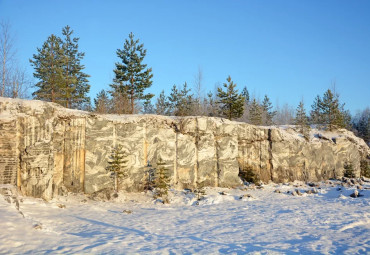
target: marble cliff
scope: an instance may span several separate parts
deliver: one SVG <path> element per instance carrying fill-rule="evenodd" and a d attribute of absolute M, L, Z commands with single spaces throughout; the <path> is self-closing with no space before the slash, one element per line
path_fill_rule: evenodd
<path fill-rule="evenodd" d="M 197 185 L 232 187 L 240 185 L 239 169 L 249 166 L 259 175 L 262 181 L 284 182 L 296 180 L 315 181 L 343 176 L 345 161 L 353 165 L 356 175 L 360 173 L 360 160 L 370 156 L 370 148 L 361 140 L 345 129 L 334 133 L 312 130 L 308 142 L 291 127 L 260 127 L 219 118 L 203 117 L 171 117 L 151 115 L 99 115 L 81 111 L 65 109 L 55 104 L 37 101 L 5 99 L 0 97 L 0 184 L 15 184 L 26 195 L 50 199 L 54 196 L 68 192 L 79 192 L 92 193 L 112 186 L 112 180 L 106 170 L 107 161 L 113 146 L 122 145 L 128 153 L 128 167 L 129 175 L 120 186 L 128 191 L 142 190 L 145 182 L 148 160 L 155 168 L 157 159 L 162 158 L 170 172 L 172 188 L 192 188 Z"/>

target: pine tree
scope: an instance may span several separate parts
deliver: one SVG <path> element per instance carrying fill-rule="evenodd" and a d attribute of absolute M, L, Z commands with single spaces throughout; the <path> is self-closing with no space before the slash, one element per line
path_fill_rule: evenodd
<path fill-rule="evenodd" d="M 35 85 L 38 89 L 33 94 L 34 97 L 41 100 L 55 102 L 69 108 L 74 108 L 83 109 L 90 104 L 90 99 L 87 95 L 90 89 L 90 85 L 88 83 L 88 75 L 83 72 L 84 66 L 80 63 L 84 56 L 84 53 L 78 51 L 78 42 L 79 38 L 70 38 L 73 32 L 68 25 L 62 31 L 64 38 L 64 40 L 52 34 L 44 43 L 42 47 L 37 49 L 38 53 L 33 55 L 33 59 L 30 59 L 31 65 L 33 65 L 35 70 L 33 76 L 39 80 Z"/>
<path fill-rule="evenodd" d="M 267 95 L 265 95 L 262 105 L 263 118 L 263 122 L 262 120 L 263 125 L 273 125 L 273 119 L 276 114 L 276 111 L 272 111 L 272 109 L 273 107 L 271 102 Z"/>
<path fill-rule="evenodd" d="M 156 114 L 161 115 L 169 115 L 169 112 L 170 104 L 165 95 L 164 90 L 162 90 L 162 91 L 157 99 L 157 101 L 155 107 Z"/>
<path fill-rule="evenodd" d="M 32 75 L 39 80 L 34 86 L 38 88 L 33 94 L 35 99 L 53 102 L 63 104 L 62 93 L 61 89 L 64 85 L 63 73 L 64 69 L 64 59 L 63 44 L 62 40 L 58 37 L 52 34 L 43 44 L 42 48 L 37 48 L 38 53 L 33 55 L 33 59 L 34 60 L 30 59 L 30 64 L 34 66 L 35 71 Z"/>
<path fill-rule="evenodd" d="M 240 94 L 238 94 L 238 90 L 236 88 L 235 90 L 236 84 L 232 81 L 230 76 L 228 76 L 227 81 L 229 83 L 224 83 L 223 86 L 226 90 L 227 91 L 223 91 L 222 88 L 218 88 L 217 91 L 217 97 L 219 98 L 218 102 L 217 102 L 220 108 L 221 115 L 228 118 L 230 120 L 234 119 L 239 118 L 243 115 L 244 107 L 244 102 L 245 98 Z"/>
<path fill-rule="evenodd" d="M 111 101 L 108 96 L 108 95 L 105 90 L 101 90 L 97 95 L 96 99 L 94 99 L 95 108 L 94 111 L 100 114 L 106 114 L 110 112 L 111 105 Z"/>
<path fill-rule="evenodd" d="M 342 107 L 339 103 L 339 96 L 332 93 L 332 92 L 329 88 L 324 94 L 320 107 L 321 112 L 323 121 L 324 124 L 328 125 L 330 131 L 331 131 L 336 127 L 343 127 L 345 126 L 345 122 L 343 113 L 341 111 L 341 107 L 343 110 L 343 105 Z"/>
<path fill-rule="evenodd" d="M 177 85 L 173 85 L 170 95 L 168 98 L 172 110 L 172 114 L 176 116 L 188 116 L 192 114 L 193 112 L 193 107 L 195 102 L 193 94 L 190 94 L 191 89 L 188 89 L 186 81 L 179 92 L 176 86 Z"/>
<path fill-rule="evenodd" d="M 129 38 L 125 40 L 123 49 L 118 49 L 116 52 L 121 61 L 116 63 L 116 69 L 114 70 L 115 76 L 111 85 L 112 91 L 111 90 L 112 97 L 122 96 L 123 92 L 126 95 L 129 101 L 129 113 L 133 114 L 135 110 L 135 103 L 139 100 L 143 100 L 152 98 L 154 94 L 145 94 L 144 91 L 152 85 L 152 69 L 147 67 L 147 65 L 142 63 L 146 55 L 146 51 L 143 44 L 139 44 L 139 40 L 135 40 L 133 33 L 129 33 Z M 123 110 L 121 109 L 116 109 L 117 113 Z"/>
<path fill-rule="evenodd" d="M 64 56 L 63 65 L 63 70 L 64 86 L 62 87 L 63 93 L 62 97 L 64 98 L 64 106 L 68 108 L 76 108 L 81 109 L 85 103 L 89 103 L 90 99 L 87 95 L 90 90 L 90 86 L 87 78 L 91 77 L 82 71 L 85 67 L 80 63 L 86 53 L 78 52 L 78 44 L 79 38 L 71 38 L 73 31 L 68 25 L 62 29 L 62 33 L 64 37 L 63 44 L 63 58 Z"/>
<path fill-rule="evenodd" d="M 262 123 L 262 111 L 261 107 L 258 103 L 255 98 L 254 98 L 250 106 L 249 112 L 250 116 L 249 116 L 251 124 L 256 125 L 261 125 Z"/>
<path fill-rule="evenodd" d="M 311 107 L 310 118 L 310 119 L 311 124 L 322 124 L 321 106 L 322 102 L 322 101 L 319 95 L 317 95 Z"/>
<path fill-rule="evenodd" d="M 115 147 L 114 147 L 110 155 L 107 168 L 106 169 L 112 174 L 110 175 L 114 177 L 114 188 L 117 193 L 118 191 L 118 187 L 119 179 L 121 179 L 127 177 L 127 168 L 126 163 L 129 161 L 125 158 L 127 157 L 127 153 L 123 151 L 123 147 L 120 145 Z"/>
<path fill-rule="evenodd" d="M 309 130 L 310 128 L 308 124 L 308 118 L 306 114 L 306 110 L 305 110 L 303 101 L 300 101 L 300 102 L 296 110 L 296 116 L 294 121 L 295 123 L 299 128 L 300 133 L 308 140 Z"/>
<path fill-rule="evenodd" d="M 162 198 L 164 204 L 165 203 L 169 203 L 168 196 L 168 192 L 170 185 L 170 180 L 167 167 L 165 169 L 165 164 L 160 157 L 157 163 L 157 167 L 155 183 L 155 187 L 154 198 Z"/>

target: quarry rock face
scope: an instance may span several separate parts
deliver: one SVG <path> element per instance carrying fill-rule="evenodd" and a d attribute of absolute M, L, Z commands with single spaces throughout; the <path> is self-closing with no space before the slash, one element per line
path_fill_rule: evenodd
<path fill-rule="evenodd" d="M 112 148 L 121 144 L 127 153 L 128 177 L 120 182 L 120 187 L 128 191 L 140 191 L 144 188 L 150 163 L 154 169 L 159 159 L 163 161 L 170 174 L 171 186 L 175 188 L 194 188 L 199 185 L 206 186 L 235 187 L 242 183 L 238 175 L 241 169 L 250 168 L 262 181 L 285 182 L 297 180 L 308 181 L 316 181 L 343 176 L 345 163 L 351 163 L 357 177 L 360 173 L 360 159 L 370 158 L 370 150 L 363 140 L 356 137 L 349 131 L 341 130 L 331 133 L 320 130 L 312 130 L 308 141 L 291 127 L 260 127 L 219 118 L 203 117 L 171 117 L 151 115 L 101 115 L 80 111 L 65 109 L 55 104 L 38 101 L 14 100 L 0 97 L 0 184 L 10 184 L 17 185 L 23 194 L 46 199 L 68 192 L 80 192 L 91 193 L 113 187 L 113 181 L 106 169 Z"/>

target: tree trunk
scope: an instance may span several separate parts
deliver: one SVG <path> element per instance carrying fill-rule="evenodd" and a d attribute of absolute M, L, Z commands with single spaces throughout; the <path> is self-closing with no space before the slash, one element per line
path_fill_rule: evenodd
<path fill-rule="evenodd" d="M 117 174 L 116 172 L 115 179 L 115 185 L 114 186 L 115 192 L 118 192 L 118 179 Z"/>

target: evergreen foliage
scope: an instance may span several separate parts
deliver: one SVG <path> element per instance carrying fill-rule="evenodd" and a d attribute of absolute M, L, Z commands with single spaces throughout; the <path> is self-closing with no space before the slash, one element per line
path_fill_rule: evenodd
<path fill-rule="evenodd" d="M 143 103 L 143 108 L 142 112 L 145 114 L 153 114 L 155 113 L 155 109 L 152 103 L 151 102 L 151 98 L 146 98 Z"/>
<path fill-rule="evenodd" d="M 102 114 L 106 114 L 110 112 L 111 106 L 111 100 L 110 100 L 108 95 L 105 90 L 101 90 L 97 95 L 97 96 L 94 100 L 95 107 L 94 111 L 97 113 Z"/>
<path fill-rule="evenodd" d="M 89 75 L 83 72 L 84 67 L 81 63 L 85 53 L 78 51 L 78 42 L 79 38 L 72 38 L 73 31 L 67 26 L 62 29 L 63 39 L 55 35 L 50 35 L 41 48 L 37 48 L 38 53 L 33 55 L 33 59 L 29 59 L 31 64 L 35 70 L 33 76 L 39 80 L 35 85 L 38 89 L 32 94 L 36 99 L 58 103 L 65 107 L 81 109 L 86 108 L 90 103 L 90 99 L 87 95 L 90 89 L 88 82 Z"/>
<path fill-rule="evenodd" d="M 156 114 L 161 115 L 169 115 L 170 111 L 170 103 L 165 95 L 164 90 L 162 90 L 162 91 L 157 99 L 157 101 L 155 107 Z"/>
<path fill-rule="evenodd" d="M 220 108 L 220 112 L 222 116 L 226 117 L 230 120 L 239 118 L 243 115 L 245 98 L 240 94 L 239 94 L 237 89 L 235 89 L 236 85 L 233 81 L 232 81 L 230 76 L 228 76 L 227 81 L 227 83 L 224 83 L 223 86 L 225 89 L 225 91 L 222 90 L 222 88 L 218 88 L 217 91 L 218 103 Z"/>
<path fill-rule="evenodd" d="M 322 123 L 321 108 L 321 103 L 322 105 L 321 99 L 319 95 L 318 94 L 314 100 L 313 104 L 311 106 L 310 118 L 310 122 L 313 124 L 320 124 Z"/>
<path fill-rule="evenodd" d="M 196 189 L 194 190 L 194 194 L 195 193 L 197 197 L 197 201 L 201 201 L 200 200 L 204 199 L 205 194 L 206 194 L 205 190 L 205 186 L 201 184 L 201 183 L 197 181 L 196 184 Z"/>
<path fill-rule="evenodd" d="M 206 107 L 207 115 L 211 117 L 217 117 L 218 115 L 218 110 L 217 103 L 212 92 L 208 92 L 210 93 L 207 93 L 207 97 L 205 101 L 207 105 Z"/>
<path fill-rule="evenodd" d="M 144 191 L 146 191 L 146 192 L 154 189 L 155 185 L 155 168 L 152 168 L 152 166 L 149 161 L 148 161 L 145 172 L 144 187 Z"/>
<path fill-rule="evenodd" d="M 110 91 L 115 100 L 128 100 L 129 105 L 128 113 L 133 114 L 135 110 L 135 103 L 139 100 L 145 100 L 150 99 L 155 95 L 151 94 L 145 94 L 144 91 L 152 85 L 152 78 L 153 76 L 151 68 L 147 68 L 147 65 L 142 63 L 146 55 L 146 51 L 143 44 L 139 44 L 139 40 L 135 40 L 133 33 L 130 33 L 128 39 L 126 39 L 124 44 L 123 49 L 118 49 L 116 52 L 121 61 L 116 63 L 116 69 L 114 70 L 115 76 L 111 85 L 112 90 Z M 121 108 L 115 110 L 118 114 L 125 110 Z M 124 107 L 124 105 L 116 105 L 116 107 Z"/>
<path fill-rule="evenodd" d="M 308 118 L 306 114 L 306 110 L 305 110 L 303 101 L 301 101 L 298 106 L 296 110 L 296 116 L 294 122 L 295 125 L 299 127 L 299 132 L 304 135 L 305 138 L 308 139 L 308 135 L 309 133 L 310 127 L 308 124 Z"/>
<path fill-rule="evenodd" d="M 267 95 L 266 94 L 262 103 L 263 119 L 263 125 L 273 125 L 273 119 L 276 114 L 276 113 L 277 112 L 272 110 L 273 107 L 271 102 Z"/>
<path fill-rule="evenodd" d="M 333 93 L 329 88 L 324 94 L 322 100 L 319 95 L 316 97 L 314 102 L 312 106 L 311 115 L 311 124 L 323 124 L 327 125 L 330 131 L 334 130 L 336 128 L 349 128 L 350 116 L 349 112 L 344 110 L 344 104 L 339 104 L 339 95 Z"/>
<path fill-rule="evenodd" d="M 262 111 L 261 107 L 258 102 L 257 102 L 255 98 L 254 98 L 250 106 L 249 113 L 250 123 L 254 125 L 261 125 L 262 123 Z"/>
<path fill-rule="evenodd" d="M 242 91 L 241 94 L 244 98 L 245 99 L 245 103 L 248 104 L 249 104 L 250 98 L 249 92 L 246 86 L 245 86 Z"/>
<path fill-rule="evenodd" d="M 32 66 L 33 64 L 35 71 L 32 75 L 39 80 L 34 86 L 38 88 L 33 94 L 35 99 L 53 102 L 63 104 L 62 91 L 62 87 L 64 86 L 63 75 L 63 66 L 64 60 L 63 55 L 64 55 L 62 43 L 62 39 L 53 34 L 52 33 L 43 44 L 42 48 L 37 48 L 38 54 L 33 54 L 33 61 L 31 58 L 30 61 Z"/>
<path fill-rule="evenodd" d="M 63 41 L 63 45 L 62 45 L 64 54 L 63 69 L 64 86 L 62 88 L 62 98 L 64 98 L 64 106 L 68 108 L 73 108 L 82 109 L 84 105 L 90 103 L 90 99 L 87 95 L 90 90 L 90 86 L 88 83 L 88 77 L 91 77 L 82 71 L 85 67 L 80 63 L 86 53 L 78 52 L 78 44 L 79 38 L 72 38 L 73 31 L 68 25 L 62 29 Z"/>
<path fill-rule="evenodd" d="M 259 176 L 257 175 L 251 166 L 246 166 L 239 170 L 239 176 L 242 180 L 242 181 L 250 183 L 259 184 L 260 182 Z"/>
<path fill-rule="evenodd" d="M 360 163 L 360 167 L 361 171 L 360 173 L 361 177 L 364 176 L 362 177 L 370 178 L 370 165 L 368 160 L 361 160 Z"/>
<path fill-rule="evenodd" d="M 194 98 L 193 94 L 190 94 L 191 89 L 188 89 L 186 81 L 180 90 L 177 89 L 176 85 L 173 85 L 170 95 L 168 98 L 168 100 L 170 104 L 172 114 L 176 116 L 188 116 L 192 115 L 195 101 Z"/>
<path fill-rule="evenodd" d="M 108 164 L 106 170 L 111 173 L 111 175 L 114 179 L 114 186 L 116 193 L 118 190 L 118 184 L 120 179 L 127 177 L 127 168 L 126 163 L 128 162 L 127 157 L 127 153 L 123 151 L 123 147 L 120 145 L 113 148 L 111 153 L 109 157 Z"/>
<path fill-rule="evenodd" d="M 170 186 L 170 180 L 168 170 L 169 169 L 165 168 L 165 164 L 162 160 L 161 157 L 157 163 L 157 168 L 156 172 L 155 185 L 154 198 L 161 198 L 164 204 L 165 203 L 169 203 L 168 195 L 168 191 Z"/>
<path fill-rule="evenodd" d="M 344 177 L 350 178 L 354 178 L 356 177 L 354 172 L 353 167 L 351 163 L 346 162 L 344 165 Z"/>

